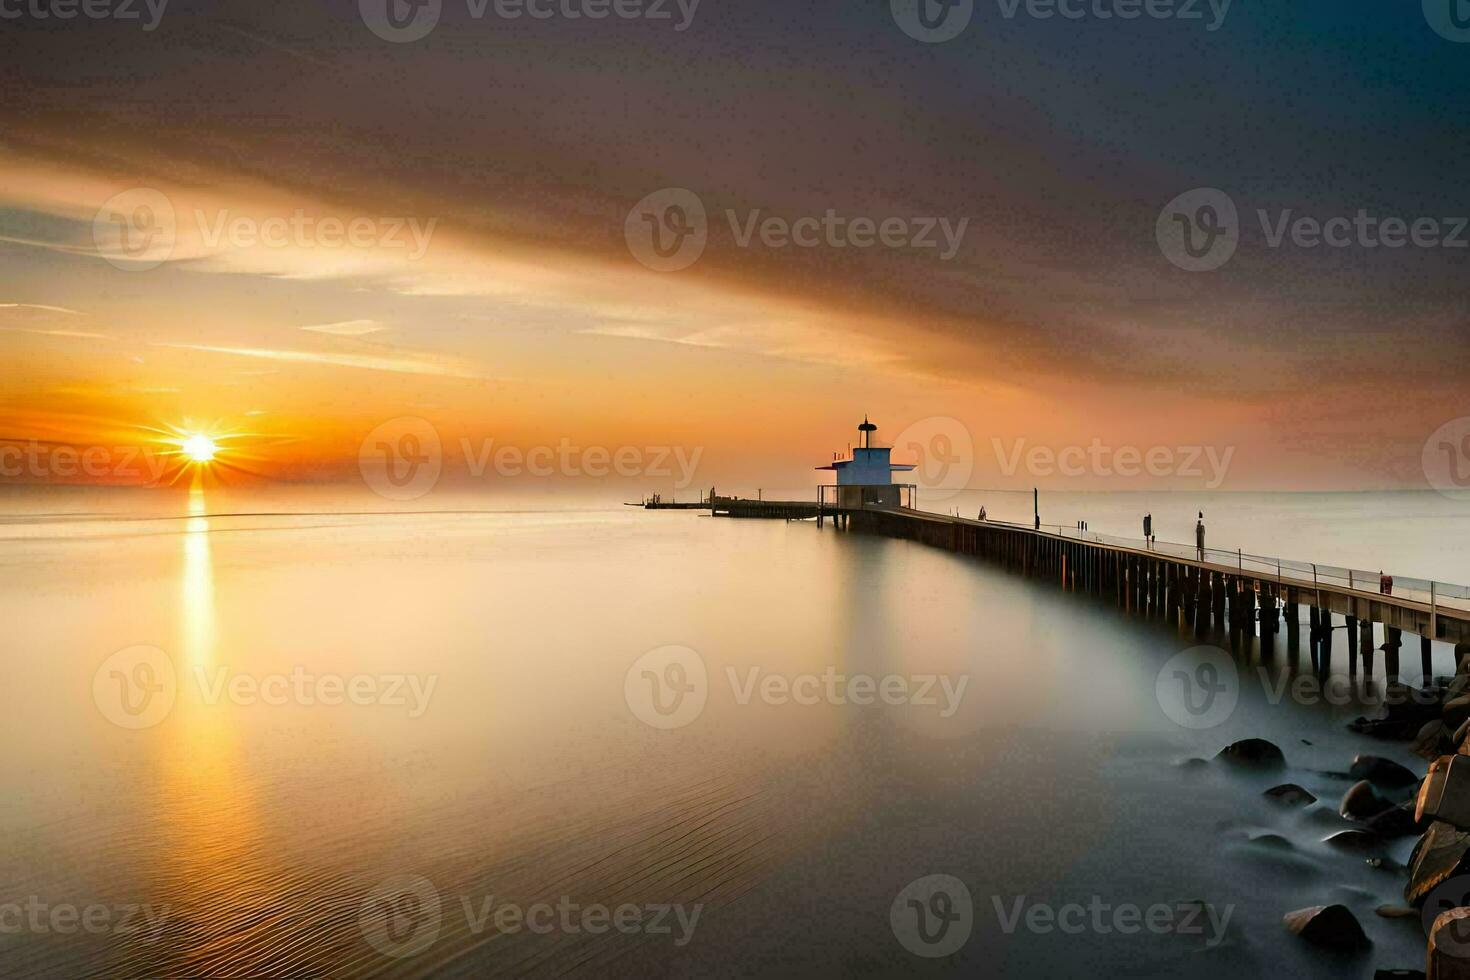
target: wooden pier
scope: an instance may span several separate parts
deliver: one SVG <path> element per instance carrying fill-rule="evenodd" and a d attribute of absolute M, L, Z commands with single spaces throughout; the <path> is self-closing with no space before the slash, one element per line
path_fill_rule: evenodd
<path fill-rule="evenodd" d="M 1418 636 L 1424 676 L 1430 675 L 1431 640 L 1455 644 L 1457 659 L 1470 654 L 1470 602 L 1461 599 L 1450 605 L 1437 601 L 1432 588 L 1428 597 L 1385 594 L 1342 583 L 1302 578 L 1298 572 L 1284 573 L 1279 563 L 1275 574 L 1213 559 L 1219 552 L 1193 559 L 1147 547 L 1141 540 L 1134 546 L 997 521 L 979 521 L 902 507 L 835 508 L 829 503 L 748 500 L 715 496 L 700 506 L 716 516 L 776 519 L 818 519 L 818 524 L 900 538 L 983 559 L 1026 575 L 1056 582 L 1065 589 L 1113 598 L 1124 608 L 1170 617 L 1202 637 L 1211 631 L 1268 638 L 1284 631 L 1292 648 L 1300 644 L 1301 606 L 1308 609 L 1308 646 L 1314 663 L 1325 672 L 1330 664 L 1333 630 L 1345 628 L 1350 670 L 1356 671 L 1360 655 L 1367 673 L 1372 673 L 1375 651 L 1383 650 L 1387 676 L 1397 677 L 1404 634 Z M 1375 640 L 1374 623 L 1382 626 L 1382 644 Z"/>

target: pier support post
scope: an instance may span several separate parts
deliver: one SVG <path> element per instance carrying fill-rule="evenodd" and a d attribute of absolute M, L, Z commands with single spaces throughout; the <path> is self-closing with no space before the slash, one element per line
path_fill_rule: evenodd
<path fill-rule="evenodd" d="M 1385 654 L 1385 665 L 1387 677 L 1390 682 L 1397 681 L 1399 672 L 1399 654 L 1402 643 L 1400 628 L 1392 627 L 1386 627 Z"/>
<path fill-rule="evenodd" d="M 1356 617 L 1350 615 L 1345 617 L 1349 666 L 1349 674 L 1356 674 L 1358 665 L 1358 622 Z"/>
<path fill-rule="evenodd" d="M 1309 651 L 1313 667 L 1316 668 L 1318 663 L 1319 648 L 1321 631 L 1320 618 L 1320 611 L 1316 605 L 1310 605 L 1309 610 Z"/>
<path fill-rule="evenodd" d="M 1254 583 L 1249 580 L 1242 580 L 1240 584 L 1243 598 L 1242 605 L 1242 631 L 1245 636 L 1255 637 L 1255 598 Z"/>
<path fill-rule="evenodd" d="M 1207 571 L 1203 569 L 1197 569 L 1195 573 L 1195 584 L 1194 599 L 1195 609 L 1194 628 L 1196 636 L 1203 636 L 1207 630 L 1210 618 L 1210 604 L 1207 591 Z"/>
<path fill-rule="evenodd" d="M 1432 642 L 1429 636 L 1420 636 L 1421 671 L 1424 683 L 1428 683 L 1432 677 Z"/>
<path fill-rule="evenodd" d="M 1362 652 L 1365 677 L 1373 676 L 1375 654 L 1372 621 L 1366 619 L 1361 621 L 1360 630 L 1361 628 L 1360 643 Z"/>
<path fill-rule="evenodd" d="M 1324 677 L 1330 670 L 1333 630 L 1332 619 L 1333 615 L 1330 610 L 1322 609 L 1320 615 L 1320 629 L 1318 663 L 1319 671 Z"/>
<path fill-rule="evenodd" d="M 1299 643 L 1300 624 L 1299 617 L 1299 608 L 1297 602 L 1287 602 L 1284 609 L 1288 651 L 1294 653 L 1299 649 Z"/>

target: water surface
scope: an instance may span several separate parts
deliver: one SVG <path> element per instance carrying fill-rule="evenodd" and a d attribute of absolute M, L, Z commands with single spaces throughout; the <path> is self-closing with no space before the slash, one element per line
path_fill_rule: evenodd
<path fill-rule="evenodd" d="M 7 630 L 0 872 L 4 901 L 153 910 L 141 931 L 25 929 L 0 934 L 0 968 L 7 976 L 504 975 L 584 970 L 625 975 L 974 974 L 993 976 L 1357 976 L 1423 962 L 1418 921 L 1378 918 L 1373 907 L 1398 900 L 1403 877 L 1324 846 L 1352 755 L 1373 750 L 1423 770 L 1399 745 L 1369 742 L 1344 729 L 1361 704 L 1271 704 L 1271 685 L 1252 680 L 1223 724 L 1199 731 L 1172 723 L 1154 696 L 1159 668 L 1197 640 L 1172 627 L 924 546 L 782 522 L 738 521 L 625 508 L 442 514 L 272 514 L 225 517 L 198 499 L 192 515 L 102 514 L 90 506 L 17 508 L 0 530 L 0 608 Z M 1006 930 L 996 907 L 1172 904 L 1199 899 L 1232 913 L 1224 935 Z M 736 679 L 833 674 L 966 679 L 956 711 L 920 704 L 742 703 Z M 890 904 L 910 881 L 939 872 L 963 880 L 975 901 L 973 934 L 957 952 L 931 961 L 910 954 L 890 928 Z M 709 674 L 706 705 L 690 723 L 666 731 L 644 723 L 624 692 L 630 666 L 648 652 L 671 644 L 694 650 Z M 163 719 L 134 731 L 101 706 L 93 682 L 108 656 L 140 644 L 164 651 L 178 688 Z M 497 930 L 484 910 L 538 903 L 700 909 L 691 930 Z M 387 703 L 272 702 L 210 693 L 221 681 L 304 675 L 370 679 Z M 1283 932 L 1284 911 L 1334 901 L 1350 905 L 1376 944 L 1366 955 L 1328 959 Z M 1281 744 L 1291 770 L 1261 777 L 1191 761 L 1249 734 Z M 1268 806 L 1259 790 L 1291 778 L 1322 798 L 1306 811 Z M 1238 654 L 1245 677 L 1291 675 L 1290 654 L 1251 648 Z M 391 947 L 432 918 L 434 936 L 411 955 L 384 954 Z M 1399 537 L 1397 560 L 1437 554 L 1439 538 Z M 1451 670 L 1449 650 L 1436 647 L 1436 670 Z M 384 687 L 404 677 L 397 703 Z"/>

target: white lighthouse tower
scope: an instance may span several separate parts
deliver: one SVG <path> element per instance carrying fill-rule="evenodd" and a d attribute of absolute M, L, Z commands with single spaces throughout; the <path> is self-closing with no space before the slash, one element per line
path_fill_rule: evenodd
<path fill-rule="evenodd" d="M 896 464 L 891 461 L 891 447 L 872 446 L 872 435 L 878 427 L 865 417 L 858 429 L 861 434 L 860 446 L 853 448 L 851 459 L 839 459 L 815 469 L 834 471 L 836 475 L 835 502 L 838 508 L 891 507 L 902 506 L 902 490 L 912 485 L 894 483 L 893 473 L 914 470 L 915 464 Z M 822 499 L 826 498 L 829 490 L 824 486 L 818 489 Z"/>

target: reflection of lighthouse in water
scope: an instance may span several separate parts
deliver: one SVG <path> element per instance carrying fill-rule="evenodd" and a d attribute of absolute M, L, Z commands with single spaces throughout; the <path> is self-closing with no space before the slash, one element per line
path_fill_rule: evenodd
<path fill-rule="evenodd" d="M 902 485 L 893 482 L 893 473 L 914 470 L 914 464 L 895 464 L 891 462 L 891 447 L 872 445 L 872 435 L 878 428 L 865 417 L 858 429 L 861 434 L 861 445 L 851 451 L 851 459 L 839 459 L 815 469 L 835 471 L 836 477 L 836 498 L 838 507 L 888 506 L 897 507 L 902 505 L 901 497 Z"/>

